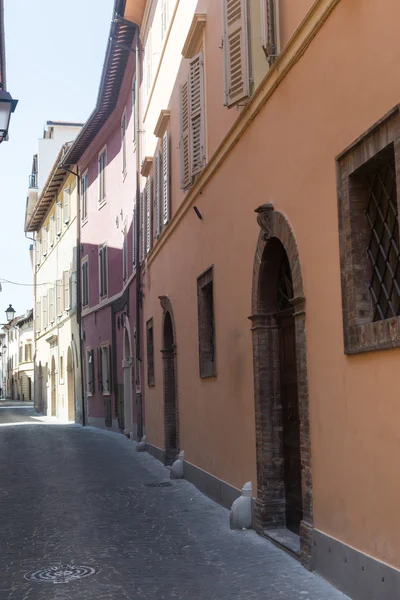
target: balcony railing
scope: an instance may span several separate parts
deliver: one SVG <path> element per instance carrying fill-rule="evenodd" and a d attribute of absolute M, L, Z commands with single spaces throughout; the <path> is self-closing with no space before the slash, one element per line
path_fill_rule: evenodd
<path fill-rule="evenodd" d="M 38 173 L 33 172 L 29 177 L 29 188 L 38 188 Z"/>

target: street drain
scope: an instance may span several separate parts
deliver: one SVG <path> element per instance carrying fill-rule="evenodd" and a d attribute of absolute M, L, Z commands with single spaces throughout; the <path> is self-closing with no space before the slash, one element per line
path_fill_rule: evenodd
<path fill-rule="evenodd" d="M 173 485 L 169 482 L 151 482 L 149 483 L 143 483 L 144 487 L 154 488 L 157 487 L 169 487 Z"/>
<path fill-rule="evenodd" d="M 44 568 L 24 574 L 25 579 L 36 582 L 62 583 L 66 583 L 88 577 L 98 573 L 101 569 L 83 565 L 74 565 L 64 564 Z"/>

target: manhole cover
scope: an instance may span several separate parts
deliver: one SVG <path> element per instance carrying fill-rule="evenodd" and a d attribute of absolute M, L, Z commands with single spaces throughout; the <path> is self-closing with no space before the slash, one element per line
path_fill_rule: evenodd
<path fill-rule="evenodd" d="M 32 581 L 39 582 L 62 583 L 66 583 L 87 577 L 98 573 L 101 569 L 83 565 L 74 565 L 64 564 L 44 568 L 25 574 L 25 579 Z"/>

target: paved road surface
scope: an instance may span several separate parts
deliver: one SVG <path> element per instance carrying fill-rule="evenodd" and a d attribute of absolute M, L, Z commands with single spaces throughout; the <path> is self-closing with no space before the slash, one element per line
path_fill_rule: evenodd
<path fill-rule="evenodd" d="M 35 414 L 30 406 L 0 402 L 0 600 L 155 600 L 172 599 L 227 600 L 344 600 L 343 596 L 318 577 L 307 572 L 299 563 L 253 532 L 233 532 L 229 530 L 228 512 L 205 497 L 186 481 L 178 481 L 167 487 L 145 487 L 144 483 L 169 482 L 169 471 L 148 455 L 135 453 L 133 443 L 117 434 L 71 425 L 61 425 Z M 43 570 L 37 577 L 69 579 L 77 574 L 89 576 L 63 583 L 26 580 L 24 575 Z"/>

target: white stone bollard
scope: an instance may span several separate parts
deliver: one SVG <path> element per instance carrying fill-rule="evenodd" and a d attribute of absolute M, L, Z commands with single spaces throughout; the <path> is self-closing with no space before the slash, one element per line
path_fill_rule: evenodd
<path fill-rule="evenodd" d="M 233 502 L 230 513 L 230 528 L 239 530 L 251 528 L 252 512 L 252 486 L 251 482 L 247 482 L 243 487 L 241 496 Z"/>
<path fill-rule="evenodd" d="M 146 436 L 143 436 L 141 442 L 139 442 L 136 446 L 136 451 L 138 452 L 142 452 L 146 451 L 147 447 L 147 443 Z"/>
<path fill-rule="evenodd" d="M 172 464 L 170 476 L 171 479 L 179 479 L 183 478 L 184 474 L 184 451 L 181 451 L 178 456 L 177 460 Z"/>

